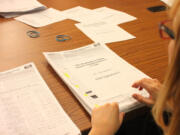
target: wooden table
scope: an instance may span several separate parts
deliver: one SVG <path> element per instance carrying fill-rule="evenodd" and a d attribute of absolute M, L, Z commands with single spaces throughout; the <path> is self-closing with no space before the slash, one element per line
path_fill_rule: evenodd
<path fill-rule="evenodd" d="M 34 62 L 42 76 L 64 109 L 71 118 L 80 129 L 81 131 L 85 131 L 91 127 L 90 122 L 90 117 L 70 91 L 60 78 L 57 75 L 51 67 L 50 67 L 41 52 L 52 51 L 60 51 L 80 47 L 94 42 L 76 28 L 74 24 L 78 22 L 67 20 L 36 29 L 17 21 L 13 19 L 6 19 L 0 18 L 0 71 L 11 69 L 29 62 Z M 148 12 L 147 7 L 159 5 L 163 5 L 163 3 L 158 0 L 48 0 L 46 1 L 42 0 L 38 0 L 49 7 L 55 8 L 59 10 L 63 10 L 77 6 L 81 6 L 86 7 L 92 9 L 105 6 L 128 13 L 138 18 L 137 20 L 119 25 L 127 31 L 137 37 L 131 40 L 126 41 L 107 44 L 108 46 L 120 56 L 139 69 L 151 77 L 159 79 L 160 81 L 164 81 L 163 80 L 167 65 L 167 49 L 168 41 L 160 39 L 158 31 L 158 23 L 163 20 L 168 19 L 165 11 L 156 13 Z M 73 38 L 69 41 L 60 43 L 55 40 L 55 36 L 59 34 L 66 34 L 71 36 Z M 25 34 L 29 30 L 36 30 L 40 32 L 40 38 L 30 38 Z"/>

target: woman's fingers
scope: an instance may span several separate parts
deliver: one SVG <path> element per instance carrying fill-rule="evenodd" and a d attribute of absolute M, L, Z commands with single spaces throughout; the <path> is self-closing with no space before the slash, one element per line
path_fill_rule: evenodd
<path fill-rule="evenodd" d="M 151 79 L 145 78 L 143 79 L 142 79 L 138 81 L 135 82 L 132 86 L 132 87 L 137 88 L 139 88 L 139 90 L 142 90 L 143 88 L 147 90 L 148 92 L 152 91 L 152 86 L 153 80 Z"/>
<path fill-rule="evenodd" d="M 153 105 L 154 103 L 154 102 L 151 98 L 147 98 L 142 96 L 139 94 L 134 94 L 132 95 L 133 97 L 134 98 L 139 101 L 139 102 L 144 103 L 148 105 Z"/>

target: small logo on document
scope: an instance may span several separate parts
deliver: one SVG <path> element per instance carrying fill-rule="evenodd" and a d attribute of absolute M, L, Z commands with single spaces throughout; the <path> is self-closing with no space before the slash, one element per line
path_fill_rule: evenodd
<path fill-rule="evenodd" d="M 32 65 L 30 64 L 25 66 L 24 65 L 24 69 L 27 69 L 32 68 Z"/>
<path fill-rule="evenodd" d="M 100 46 L 100 43 L 96 43 L 95 42 L 94 47 L 96 47 Z"/>

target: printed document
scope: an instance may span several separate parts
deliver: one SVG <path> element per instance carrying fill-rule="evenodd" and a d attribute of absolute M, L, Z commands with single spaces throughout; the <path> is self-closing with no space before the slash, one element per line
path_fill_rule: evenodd
<path fill-rule="evenodd" d="M 131 87 L 134 82 L 138 80 L 148 76 L 143 73 L 125 61 L 117 55 L 105 45 L 99 43 L 95 43 L 90 45 L 83 47 L 77 49 L 59 52 L 48 52 L 44 53 L 46 58 L 49 63 L 66 84 L 88 112 L 91 113 L 92 109 L 97 106 L 110 102 L 118 102 L 120 110 L 127 112 L 140 106 L 143 106 L 139 102 L 132 98 L 132 93 L 138 93 L 148 97 L 148 93 L 145 91 L 140 91 Z"/>
<path fill-rule="evenodd" d="M 69 9 L 63 11 L 63 12 L 69 20 L 70 19 L 83 23 L 92 22 L 94 22 L 98 20 L 102 20 L 102 19 L 104 16 L 100 13 L 94 11 L 90 9 L 79 6 Z"/>
<path fill-rule="evenodd" d="M 6 71 L 0 73 L 0 133 L 3 135 L 80 135 L 80 131 L 64 111 L 40 75 L 33 63 L 28 64 L 24 65 L 11 70 Z"/>
<path fill-rule="evenodd" d="M 63 13 L 55 9 L 51 8 L 50 8 L 48 9 L 47 9 L 43 11 L 35 13 L 23 15 L 15 18 L 15 19 L 31 26 L 36 27 L 40 27 L 44 26 L 60 21 L 65 20 L 66 18 Z"/>
<path fill-rule="evenodd" d="M 125 23 L 131 21 L 138 19 L 137 18 L 126 13 L 119 11 L 106 7 L 103 7 L 99 8 L 92 10 L 102 14 L 103 15 L 105 16 L 101 19 L 104 21 L 112 24 L 118 24 Z"/>
<path fill-rule="evenodd" d="M 75 24 L 77 28 L 78 28 L 91 39 L 95 42 L 105 43 L 109 43 L 121 41 L 127 40 L 135 38 L 136 37 L 132 35 L 121 28 L 119 26 L 110 24 L 106 22 L 104 22 L 98 21 L 100 22 L 86 23 L 81 23 Z"/>

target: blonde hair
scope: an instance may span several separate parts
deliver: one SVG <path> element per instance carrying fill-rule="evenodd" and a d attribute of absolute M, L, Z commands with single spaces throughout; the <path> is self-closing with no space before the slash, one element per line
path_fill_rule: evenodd
<path fill-rule="evenodd" d="M 170 17 L 172 18 L 173 22 L 173 27 L 175 34 L 175 41 L 174 50 L 170 65 L 169 66 L 167 74 L 164 82 L 163 87 L 159 94 L 156 102 L 154 106 L 152 111 L 154 116 L 155 120 L 159 126 L 163 129 L 165 135 L 180 135 L 180 0 L 175 0 L 173 4 L 172 8 L 170 11 Z M 163 112 L 168 109 L 166 108 L 171 108 L 172 115 L 170 121 L 168 125 L 165 124 L 163 118 Z"/>

